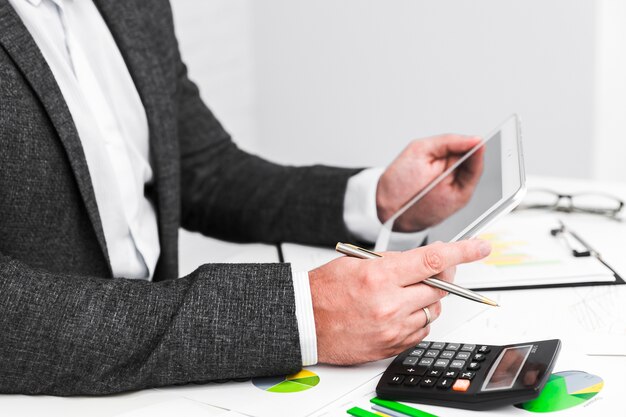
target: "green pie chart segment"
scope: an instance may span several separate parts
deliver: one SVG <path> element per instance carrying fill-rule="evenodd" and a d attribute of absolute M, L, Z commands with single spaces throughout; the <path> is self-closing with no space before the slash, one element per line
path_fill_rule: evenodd
<path fill-rule="evenodd" d="M 252 381 L 256 387 L 267 392 L 278 393 L 292 393 L 304 391 L 316 386 L 320 381 L 319 376 L 313 372 L 305 369 L 304 369 L 297 373 L 292 375 L 276 377 L 260 378 L 254 378 Z"/>
<path fill-rule="evenodd" d="M 551 412 L 567 409 L 582 404 L 597 395 L 603 387 L 604 383 L 600 377 L 580 371 L 566 371 L 552 374 L 541 393 L 536 399 L 516 405 L 516 407 L 532 412 L 542 413 Z"/>

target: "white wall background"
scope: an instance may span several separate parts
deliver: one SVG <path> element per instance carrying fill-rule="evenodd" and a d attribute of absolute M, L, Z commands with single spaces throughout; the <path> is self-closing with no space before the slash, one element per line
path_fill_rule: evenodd
<path fill-rule="evenodd" d="M 448 131 L 484 134 L 512 111 L 519 112 L 523 119 L 529 173 L 587 177 L 593 174 L 594 99 L 596 26 L 594 1 L 548 0 L 442 0 L 435 2 L 408 0 L 265 0 L 261 1 L 227 0 L 198 1 L 173 0 L 182 50 L 194 78 L 198 81 L 205 98 L 241 145 L 278 161 L 299 163 L 320 162 L 349 165 L 386 164 L 410 139 Z"/>
<path fill-rule="evenodd" d="M 254 54 L 251 0 L 171 0 L 174 13 L 176 31 L 183 58 L 187 64 L 190 78 L 198 84 L 203 99 L 217 115 L 240 145 L 245 148 L 253 148 L 257 138 L 255 96 Z"/>
<path fill-rule="evenodd" d="M 595 129 L 593 137 L 594 150 L 593 169 L 593 177 L 598 179 L 626 181 L 626 117 L 626 24 L 626 0 L 598 0 L 596 4 L 595 24 L 597 36 L 595 54 L 595 98 L 594 121 Z"/>
<path fill-rule="evenodd" d="M 529 173 L 587 177 L 591 172 L 589 157 L 592 136 L 594 26 L 592 1 L 547 0 L 444 0 L 434 1 L 396 0 L 266 0 L 254 3 L 254 39 L 259 135 L 265 154 L 278 157 L 281 161 L 296 160 L 300 162 L 326 161 L 337 164 L 386 164 L 409 139 L 450 131 L 485 134 L 513 111 L 522 116 Z"/>

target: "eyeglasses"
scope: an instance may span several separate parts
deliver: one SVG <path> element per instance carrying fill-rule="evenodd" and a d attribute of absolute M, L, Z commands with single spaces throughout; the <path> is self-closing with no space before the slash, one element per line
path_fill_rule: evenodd
<path fill-rule="evenodd" d="M 623 209 L 625 202 L 614 196 L 608 194 L 597 192 L 589 192 L 573 194 L 563 194 L 547 189 L 529 189 L 524 200 L 517 209 L 545 209 L 570 213 L 574 212 L 596 214 L 610 217 L 614 217 Z"/>

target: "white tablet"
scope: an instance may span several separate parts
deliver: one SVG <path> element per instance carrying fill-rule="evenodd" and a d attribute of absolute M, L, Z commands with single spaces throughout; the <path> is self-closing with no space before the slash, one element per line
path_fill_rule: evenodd
<path fill-rule="evenodd" d="M 511 211 L 521 202 L 526 190 L 525 176 L 521 137 L 520 121 L 518 115 L 512 115 L 502 125 L 489 135 L 478 145 L 469 151 L 455 163 L 416 195 L 386 222 L 376 244 L 376 250 L 388 250 L 395 220 L 424 196 L 480 148 L 485 146 L 483 172 L 471 198 L 465 206 L 439 224 L 428 230 L 428 242 L 440 241 L 449 242 L 473 237 L 499 217 Z"/>

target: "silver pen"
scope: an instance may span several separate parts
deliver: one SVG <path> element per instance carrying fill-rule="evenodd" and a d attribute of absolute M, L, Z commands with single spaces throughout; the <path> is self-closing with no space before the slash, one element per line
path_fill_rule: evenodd
<path fill-rule="evenodd" d="M 432 277 L 426 279 L 420 282 L 425 284 L 448 292 L 470 300 L 479 302 L 493 306 L 499 306 L 498 303 L 482 295 L 470 290 L 448 282 Z M 364 259 L 372 259 L 382 257 L 382 255 L 357 246 L 355 245 L 338 242 L 334 250 L 347 256 Z"/>

